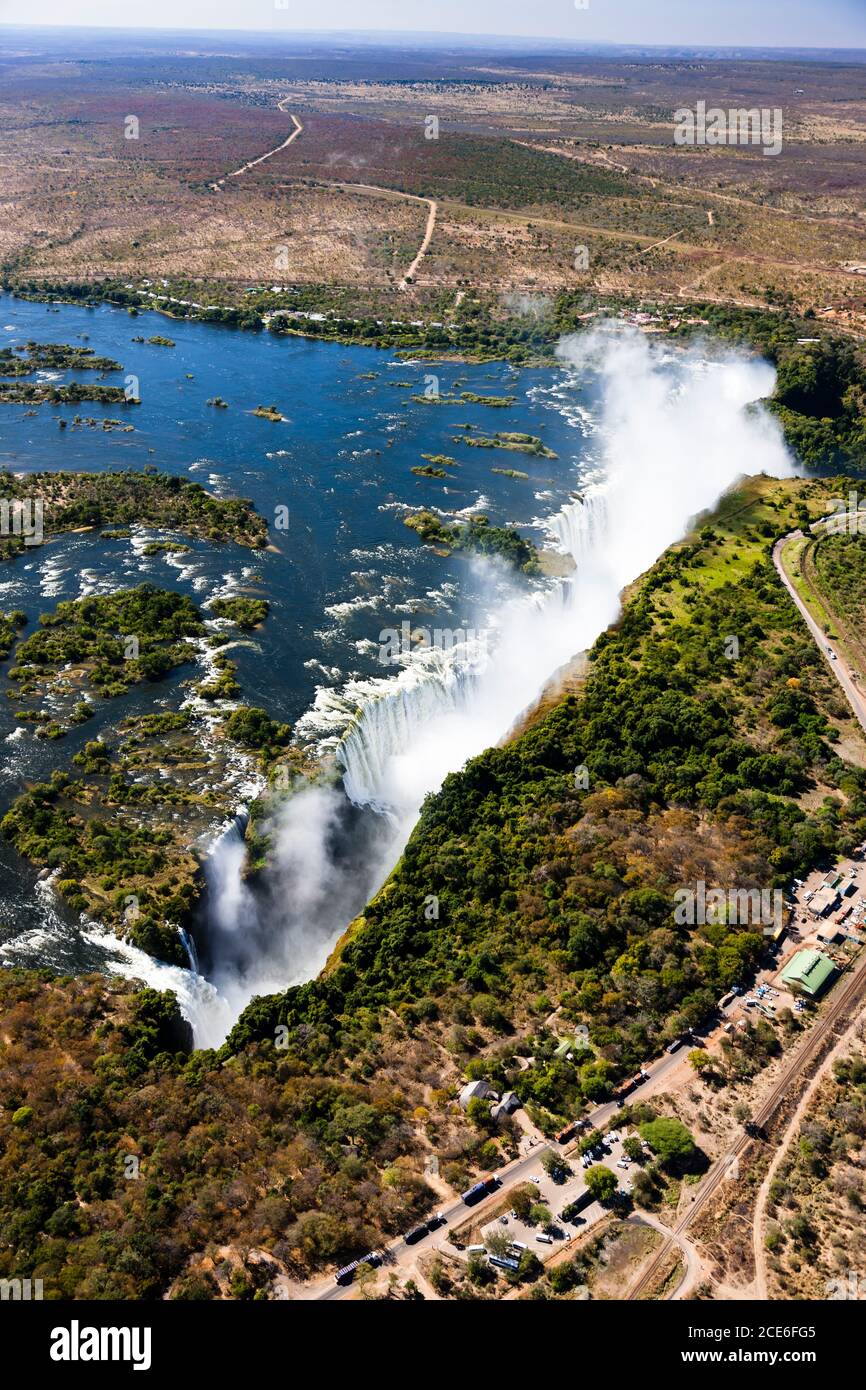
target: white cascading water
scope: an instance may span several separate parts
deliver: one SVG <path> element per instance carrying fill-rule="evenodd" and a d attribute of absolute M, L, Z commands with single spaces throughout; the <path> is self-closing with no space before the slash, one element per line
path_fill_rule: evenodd
<path fill-rule="evenodd" d="M 141 981 L 159 991 L 171 991 L 176 995 L 182 1015 L 191 1025 L 196 1047 L 217 1047 L 222 1042 L 234 1020 L 214 984 L 197 973 L 192 943 L 186 943 L 188 951 L 192 950 L 191 969 L 186 969 L 160 961 L 82 915 L 80 925 L 81 936 L 103 956 L 108 972 L 128 979 Z M 35 890 L 41 904 L 44 924 L 42 931 L 48 938 L 61 937 L 67 929 L 58 912 L 55 882 L 61 871 L 57 871 L 36 883 Z M 29 933 L 17 939 L 7 956 L 13 961 L 19 953 L 26 957 Z"/>
<path fill-rule="evenodd" d="M 776 423 L 764 411 L 747 411 L 748 405 L 773 391 L 774 371 L 767 363 L 730 353 L 710 360 L 705 351 L 671 353 L 635 331 L 610 330 L 564 341 L 559 355 L 575 368 L 594 367 L 603 385 L 603 410 L 599 432 L 604 454 L 604 480 L 553 518 L 549 529 L 575 563 L 575 571 L 541 599 L 512 599 L 494 615 L 496 636 L 485 664 L 466 662 L 455 672 L 453 660 L 419 669 L 414 664 L 392 681 L 367 682 L 358 712 L 338 750 L 348 794 L 358 803 L 387 807 L 404 823 L 413 824 L 424 796 L 439 787 L 445 775 L 505 735 L 556 670 L 593 641 L 617 615 L 621 590 L 650 566 L 665 548 L 682 536 L 692 518 L 710 506 L 743 472 L 788 475 L 794 470 Z"/>
<path fill-rule="evenodd" d="M 243 842 L 237 830 L 222 835 L 208 864 L 216 956 L 211 978 L 219 991 L 204 1022 L 198 1004 L 192 1021 L 198 1044 L 211 1044 L 254 994 L 277 990 L 315 975 L 340 932 L 392 869 L 418 816 L 423 798 L 470 758 L 503 738 L 557 669 L 590 645 L 617 615 L 621 590 L 637 577 L 743 474 L 788 475 L 795 471 L 776 422 L 765 411 L 748 407 L 774 390 L 774 371 L 768 363 L 741 354 L 697 348 L 675 353 L 633 331 L 613 326 L 562 341 L 558 356 L 576 374 L 593 370 L 603 387 L 598 436 L 603 452 L 603 480 L 550 521 L 550 532 L 575 562 L 574 572 L 545 593 L 506 599 L 485 621 L 492 634 L 488 650 L 417 651 L 397 676 L 349 684 L 338 694 L 323 691 L 304 723 L 331 738 L 351 802 L 387 813 L 379 839 L 362 869 L 336 862 L 331 843 L 341 797 L 333 788 L 304 787 L 279 810 L 270 828 L 276 847 L 272 897 L 280 909 L 263 927 L 242 878 Z"/>

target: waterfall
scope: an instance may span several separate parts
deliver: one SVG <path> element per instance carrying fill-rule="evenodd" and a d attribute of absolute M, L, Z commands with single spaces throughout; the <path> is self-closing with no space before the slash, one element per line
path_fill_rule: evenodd
<path fill-rule="evenodd" d="M 345 689 L 342 699 L 351 701 L 357 713 L 337 747 L 337 761 L 343 772 L 343 783 L 347 796 L 357 806 L 367 806 L 390 816 L 406 802 L 405 776 L 409 776 L 410 796 L 412 751 L 420 746 L 426 728 L 450 718 L 472 704 L 476 687 L 486 665 L 486 655 L 470 643 L 461 643 L 447 651 L 434 648 L 419 650 L 397 677 L 355 682 Z"/>
<path fill-rule="evenodd" d="M 588 644 L 614 614 L 618 590 L 610 584 L 598 603 L 591 600 L 592 557 L 603 545 L 608 501 L 600 488 L 568 505 L 548 523 L 551 534 L 576 563 L 574 573 L 552 584 L 548 591 L 510 597 L 490 618 L 491 643 L 459 644 L 446 651 L 415 652 L 406 668 L 395 678 L 356 682 L 344 689 L 341 702 L 354 702 L 354 714 L 336 749 L 337 761 L 344 773 L 344 789 L 354 804 L 372 807 L 402 823 L 415 820 L 424 796 L 438 788 L 447 773 L 504 736 L 539 693 L 547 677 Z"/>
<path fill-rule="evenodd" d="M 201 1048 L 220 1047 L 234 1021 L 234 1014 L 215 986 L 194 969 L 187 969 L 160 961 L 140 949 L 87 921 L 82 921 L 82 937 L 104 953 L 106 970 L 127 979 L 140 981 L 158 991 L 171 991 L 176 996 L 181 1014 L 191 1024 L 195 1046 Z"/>
<path fill-rule="evenodd" d="M 478 626 L 493 638 L 489 643 L 459 642 L 446 651 L 428 647 L 411 651 L 395 676 L 350 682 L 339 692 L 322 690 L 295 732 L 318 736 L 320 751 L 330 747 L 343 774 L 343 790 L 306 784 L 276 810 L 267 829 L 274 845 L 267 898 L 257 903 L 244 880 L 244 819 L 225 827 L 208 861 L 210 1016 L 195 1026 L 197 1043 L 227 1027 L 253 995 L 276 991 L 317 974 L 339 934 L 390 872 L 416 822 L 424 796 L 438 789 L 446 775 L 507 735 L 556 670 L 591 645 L 618 614 L 621 591 L 687 531 L 690 521 L 713 504 L 745 472 L 786 476 L 795 471 L 776 421 L 752 404 L 773 392 L 774 374 L 769 364 L 731 352 L 713 355 L 701 347 L 674 354 L 633 331 L 595 334 L 564 341 L 559 353 L 574 377 L 591 368 L 603 387 L 603 410 L 597 433 L 604 455 L 603 483 L 594 484 L 548 522 L 549 535 L 574 560 L 574 571 L 542 592 L 512 594 L 494 605 Z M 353 822 L 352 806 L 368 809 Z"/>
<path fill-rule="evenodd" d="M 406 837 L 426 795 L 438 788 L 447 774 L 507 735 L 556 670 L 589 646 L 618 615 L 621 590 L 634 580 L 746 471 L 786 477 L 794 471 L 777 423 L 763 411 L 748 408 L 773 390 L 774 373 L 771 365 L 730 352 L 709 354 L 705 346 L 675 354 L 636 333 L 617 330 L 564 341 L 559 354 L 578 372 L 589 367 L 598 373 L 605 391 L 599 431 L 604 457 L 604 482 L 592 486 L 547 522 L 550 534 L 575 563 L 574 571 L 541 596 L 508 599 L 490 618 L 496 636 L 491 649 L 472 665 L 471 679 L 460 676 L 460 651 L 446 652 L 441 669 L 415 661 L 393 681 L 371 681 L 343 693 L 356 696 L 358 708 L 336 751 L 348 795 L 361 804 L 390 808 Z"/>
<path fill-rule="evenodd" d="M 234 816 L 222 826 L 212 842 L 205 864 L 205 875 L 208 897 L 208 946 L 211 956 L 220 954 L 220 948 L 229 949 L 244 945 L 239 939 L 239 933 L 256 928 L 258 917 L 256 903 L 244 879 L 246 856 L 245 833 L 249 817 L 248 807 L 240 804 Z"/>
<path fill-rule="evenodd" d="M 179 928 L 179 934 L 186 954 L 190 969 L 196 974 L 200 974 L 199 967 L 198 956 L 195 943 L 190 934 L 183 928 Z"/>

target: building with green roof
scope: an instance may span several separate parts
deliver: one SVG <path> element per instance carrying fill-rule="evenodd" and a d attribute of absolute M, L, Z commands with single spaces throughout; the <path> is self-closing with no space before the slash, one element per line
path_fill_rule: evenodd
<path fill-rule="evenodd" d="M 813 998 L 821 994 L 836 972 L 836 967 L 831 959 L 814 949 L 803 949 L 796 954 L 782 972 L 782 981 L 793 990 L 799 990 Z"/>

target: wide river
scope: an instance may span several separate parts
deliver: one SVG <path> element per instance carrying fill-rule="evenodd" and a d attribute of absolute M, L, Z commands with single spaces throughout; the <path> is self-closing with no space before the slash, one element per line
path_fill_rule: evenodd
<path fill-rule="evenodd" d="M 480 628 L 510 583 L 500 569 L 458 556 L 443 559 L 402 524 L 407 513 L 424 506 L 450 518 L 485 513 L 493 523 L 513 525 L 539 545 L 552 542 L 551 521 L 597 466 L 592 423 L 599 391 L 593 376 L 573 369 L 520 370 L 508 365 L 433 364 L 399 361 L 389 352 L 234 330 L 115 309 L 36 304 L 1 296 L 0 346 L 15 346 L 31 340 L 85 345 L 123 365 L 112 384 L 134 375 L 141 405 L 0 406 L 0 462 L 10 471 L 142 469 L 149 464 L 198 481 L 217 496 L 248 496 L 272 526 L 279 508 L 288 508 L 289 529 L 270 534 L 276 550 L 261 552 L 188 540 L 192 554 L 145 558 L 141 547 L 157 533 L 140 527 L 132 539 L 104 540 L 95 532 L 60 537 L 2 567 L 0 608 L 23 608 L 32 624 L 59 601 L 147 581 L 186 593 L 204 606 L 217 595 L 244 593 L 266 596 L 272 608 L 265 626 L 235 652 L 244 700 L 294 724 L 303 715 L 306 735 L 339 737 L 365 681 L 393 676 L 379 663 L 380 633 L 408 621 L 412 628 Z M 0 845 L 0 960 L 75 969 L 104 965 L 105 951 L 57 910 L 57 902 L 6 843 Z M 0 698 L 0 815 L 25 784 L 67 765 L 82 742 L 130 714 L 171 703 L 188 668 L 170 681 L 101 705 L 96 721 L 56 742 L 41 741 L 15 723 L 13 699 Z M 454 442 L 467 424 L 475 435 L 517 430 L 539 436 L 558 458 L 550 460 Z M 435 388 L 445 397 L 460 392 L 515 397 L 506 409 L 470 403 L 436 405 L 411 399 Z M 412 475 L 426 453 L 456 458 L 448 480 Z M 118 418 L 135 426 L 131 434 L 73 425 L 73 417 Z M 275 404 L 286 418 L 278 424 L 251 414 L 258 404 Z M 58 381 L 93 379 L 93 373 L 46 373 Z M 133 341 L 159 334 L 173 339 L 173 347 Z M 530 476 L 519 480 L 492 471 L 512 467 Z M 219 395 L 229 409 L 206 404 Z M 542 592 L 545 582 L 517 586 Z"/>
<path fill-rule="evenodd" d="M 264 887 L 252 895 L 244 875 L 243 812 L 205 844 L 208 891 L 195 935 L 201 970 L 165 966 L 61 911 L 50 884 L 0 842 L 0 962 L 117 970 L 176 990 L 200 1045 L 218 1044 L 249 998 L 309 978 L 397 859 L 425 796 L 473 755 L 504 737 L 553 672 L 592 643 L 617 614 L 620 593 L 743 473 L 787 474 L 795 469 L 775 421 L 751 405 L 772 392 L 775 374 L 767 363 L 708 344 L 679 348 L 617 325 L 563 342 L 561 369 L 403 362 L 388 352 L 255 334 L 111 309 L 32 304 L 1 298 L 0 343 L 10 346 L 36 340 L 88 345 L 134 377 L 139 406 L 0 406 L 0 458 L 9 470 L 159 468 L 197 480 L 215 494 L 248 496 L 271 525 L 288 515 L 288 529 L 273 529 L 268 552 L 194 542 L 188 555 L 142 555 L 154 533 L 138 526 L 131 538 L 106 540 L 95 531 L 57 538 L 6 565 L 0 578 L 0 607 L 24 609 L 32 623 L 58 602 L 147 580 L 189 594 L 206 610 L 215 596 L 247 593 L 267 597 L 272 609 L 263 629 L 234 650 L 245 700 L 293 724 L 302 741 L 334 759 L 343 781 L 301 789 L 282 803 L 270 830 L 274 853 Z M 0 814 L 25 784 L 68 764 L 81 742 L 135 712 L 177 703 L 188 670 L 100 705 L 96 719 L 57 742 L 40 741 L 14 720 L 15 700 L 0 698 Z M 480 513 L 569 558 L 570 574 L 528 581 L 495 562 L 434 552 L 402 523 L 422 506 L 452 520 Z M 408 628 L 478 633 L 451 650 L 412 650 L 401 666 L 382 664 L 383 633 Z M 463 438 L 508 431 L 538 435 L 555 458 L 469 446 Z M 457 460 L 446 479 L 413 475 L 426 453 Z M 428 400 L 434 392 L 514 398 L 508 406 Z M 73 424 L 75 414 L 132 421 L 130 434 Z M 256 791 L 240 768 L 230 798 L 239 807 Z M 253 415 L 256 405 L 277 406 L 279 422 Z M 173 347 L 133 340 L 170 336 Z"/>

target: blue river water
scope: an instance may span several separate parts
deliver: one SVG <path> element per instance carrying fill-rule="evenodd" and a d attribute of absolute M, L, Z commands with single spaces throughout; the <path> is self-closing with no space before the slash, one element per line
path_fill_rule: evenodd
<path fill-rule="evenodd" d="M 498 567 L 435 553 L 402 524 L 409 513 L 424 506 L 449 518 L 485 513 L 494 524 L 514 526 L 541 546 L 550 539 L 549 523 L 594 468 L 591 418 L 596 402 L 593 378 L 576 381 L 571 369 L 517 369 L 506 363 L 479 365 L 398 361 L 391 352 L 230 329 L 111 308 L 35 304 L 0 295 L 0 347 L 32 340 L 86 345 L 123 365 L 105 381 L 119 385 L 133 375 L 140 405 L 0 405 L 0 464 L 10 471 L 142 469 L 148 465 L 198 481 L 216 496 L 248 496 L 272 527 L 268 552 L 181 538 L 193 549 L 185 555 L 143 557 L 144 542 L 166 534 L 139 527 L 131 539 L 104 539 L 95 531 L 55 538 L 0 568 L 0 608 L 23 608 L 31 625 L 59 602 L 147 581 L 188 594 L 205 607 L 217 595 L 246 594 L 266 597 L 272 607 L 266 624 L 234 652 L 245 701 L 293 724 L 313 707 L 319 692 L 381 675 L 380 634 L 407 621 L 414 627 L 479 627 L 496 591 L 513 583 Z M 16 725 L 14 700 L 0 699 L 0 815 L 25 784 L 68 764 L 83 740 L 134 712 L 163 707 L 175 697 L 187 670 L 159 685 L 135 690 L 98 708 L 96 721 L 53 744 Z M 46 896 L 35 890 L 35 872 L 4 843 L 0 848 L 0 943 L 13 943 L 43 921 Z M 538 435 L 558 457 L 554 460 L 455 443 L 465 424 L 476 436 L 515 430 Z M 435 387 L 444 397 L 463 391 L 516 398 L 508 408 L 412 400 Z M 457 461 L 447 480 L 412 475 L 424 454 L 447 454 Z M 73 424 L 75 415 L 132 423 L 130 434 Z M 78 943 L 68 959 L 52 954 L 50 963 L 80 967 L 91 960 Z M 276 405 L 285 419 L 275 423 L 252 414 L 257 405 Z M 133 341 L 159 334 L 172 338 L 174 347 Z M 496 474 L 494 468 L 515 468 L 529 475 L 527 481 Z M 54 380 L 92 379 L 93 373 L 58 372 Z M 229 403 L 226 410 L 206 404 L 217 395 Z M 288 529 L 273 529 L 286 510 Z"/>

